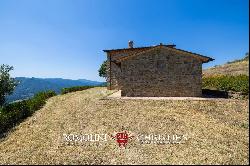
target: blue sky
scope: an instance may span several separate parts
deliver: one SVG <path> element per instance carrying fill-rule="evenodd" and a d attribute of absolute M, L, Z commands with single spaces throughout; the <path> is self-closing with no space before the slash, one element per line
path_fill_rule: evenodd
<path fill-rule="evenodd" d="M 135 47 L 154 45 L 161 43 L 167 44 L 172 43 L 176 44 L 178 48 L 212 57 L 216 60 L 202 66 L 205 68 L 243 57 L 249 49 L 249 0 L 133 0 L 0 0 L 0 64 L 8 64 L 14 66 L 15 70 L 12 72 L 12 76 L 43 77 L 47 78 L 50 77 L 77 79 L 82 78 L 101 81 L 105 80 L 98 76 L 98 69 L 100 65 L 106 58 L 105 53 L 101 50 L 105 49 L 122 48 L 127 47 L 128 40 L 133 40 Z"/>

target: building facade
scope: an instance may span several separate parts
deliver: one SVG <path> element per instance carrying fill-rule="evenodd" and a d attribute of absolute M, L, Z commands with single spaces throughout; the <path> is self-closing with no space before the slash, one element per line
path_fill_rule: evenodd
<path fill-rule="evenodd" d="M 121 90 L 121 96 L 140 97 L 200 97 L 202 94 L 202 64 L 213 60 L 212 58 L 175 48 L 175 45 L 165 45 L 161 44 L 155 46 L 134 48 L 130 41 L 129 48 L 108 50 L 104 50 L 107 54 L 107 75 L 108 89 L 112 90 L 115 89 Z"/>

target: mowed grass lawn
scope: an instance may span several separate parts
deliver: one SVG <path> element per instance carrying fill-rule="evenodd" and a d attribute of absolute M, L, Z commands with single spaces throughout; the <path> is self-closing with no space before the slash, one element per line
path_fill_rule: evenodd
<path fill-rule="evenodd" d="M 19 125 L 0 142 L 0 164 L 249 164 L 249 136 L 248 101 L 232 100 L 192 101 L 134 100 L 103 100 L 104 97 L 112 92 L 104 88 L 94 88 L 86 90 L 54 97 L 49 99 L 44 107 Z M 67 145 L 64 140 L 63 134 L 83 134 L 90 133 L 111 134 L 115 132 L 126 131 L 135 136 L 143 133 L 152 134 L 183 134 L 187 135 L 187 140 L 180 144 L 142 144 L 134 139 L 129 140 L 126 149 L 118 146 L 116 141 L 110 138 L 105 142 L 85 142 L 81 144 Z"/>

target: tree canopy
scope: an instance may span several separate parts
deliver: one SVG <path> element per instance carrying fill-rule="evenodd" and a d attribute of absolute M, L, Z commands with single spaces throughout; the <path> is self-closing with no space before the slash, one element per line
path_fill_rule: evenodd
<path fill-rule="evenodd" d="M 9 72 L 14 69 L 13 66 L 9 66 L 9 65 L 2 64 L 0 67 L 0 106 L 3 106 L 5 102 L 5 98 L 6 96 L 11 94 L 14 90 L 18 83 L 15 79 L 10 77 L 10 73 Z"/>
<path fill-rule="evenodd" d="M 98 71 L 99 72 L 99 76 L 102 77 L 106 78 L 107 76 L 107 71 L 106 73 L 107 67 L 107 60 L 105 60 L 101 65 Z"/>

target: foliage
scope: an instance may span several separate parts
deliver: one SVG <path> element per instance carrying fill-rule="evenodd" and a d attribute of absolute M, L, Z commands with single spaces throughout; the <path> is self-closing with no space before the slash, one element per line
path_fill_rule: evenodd
<path fill-rule="evenodd" d="M 32 115 L 35 111 L 39 109 L 46 103 L 46 99 L 56 95 L 57 94 L 53 91 L 48 91 L 46 92 L 41 92 L 37 94 L 32 98 L 28 100 L 25 100 L 17 102 L 11 103 L 5 106 L 0 109 L 0 134 L 15 126 L 16 124 L 20 122 L 27 117 Z"/>
<path fill-rule="evenodd" d="M 249 76 L 245 75 L 229 76 L 231 75 L 216 75 L 218 76 L 204 77 L 202 80 L 204 90 L 205 89 L 213 89 L 229 91 L 229 90 L 237 92 L 242 92 L 246 94 L 249 92 Z"/>
<path fill-rule="evenodd" d="M 101 65 L 98 71 L 99 72 L 99 76 L 102 77 L 106 78 L 107 76 L 107 70 L 106 72 L 107 68 L 107 60 L 105 60 Z"/>
<path fill-rule="evenodd" d="M 11 78 L 9 72 L 14 69 L 13 66 L 5 65 L 4 64 L 0 66 L 0 106 L 3 106 L 5 102 L 6 98 L 6 96 L 11 94 L 14 90 L 18 83 L 14 78 Z"/>
<path fill-rule="evenodd" d="M 41 92 L 37 93 L 32 99 L 28 100 L 28 104 L 31 111 L 32 110 L 33 112 L 39 109 L 45 104 L 46 100 L 47 99 L 56 95 L 56 93 L 55 92 L 50 90 L 51 91 Z"/>
<path fill-rule="evenodd" d="M 64 94 L 72 92 L 85 90 L 91 88 L 96 87 L 94 86 L 74 86 L 76 87 L 64 88 L 61 90 L 61 94 Z"/>

